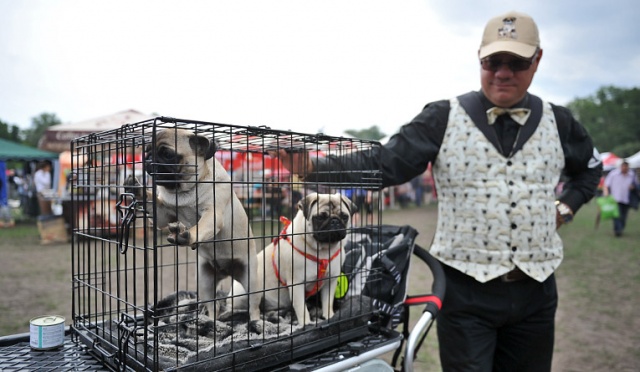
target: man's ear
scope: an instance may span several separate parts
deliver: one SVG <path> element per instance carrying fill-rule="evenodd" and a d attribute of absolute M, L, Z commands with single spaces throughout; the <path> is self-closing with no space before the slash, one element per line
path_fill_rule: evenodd
<path fill-rule="evenodd" d="M 311 215 L 312 208 L 317 204 L 318 197 L 318 193 L 314 193 L 307 195 L 305 198 L 301 199 L 298 203 L 298 209 L 303 211 L 304 218 L 308 220 Z"/>
<path fill-rule="evenodd" d="M 189 142 L 191 147 L 195 153 L 203 157 L 207 160 L 213 157 L 218 147 L 216 142 L 205 137 L 200 135 L 194 135 L 189 137 Z"/>

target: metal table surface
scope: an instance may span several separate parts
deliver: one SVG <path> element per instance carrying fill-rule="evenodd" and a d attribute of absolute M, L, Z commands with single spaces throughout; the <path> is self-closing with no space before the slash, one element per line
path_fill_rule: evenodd
<path fill-rule="evenodd" d="M 65 336 L 65 340 L 62 346 L 54 350 L 40 351 L 31 349 L 29 341 L 29 334 L 13 336 L 0 338 L 0 371 L 7 371 L 110 371 L 93 355 L 88 352 L 86 347 L 72 341 L 69 335 Z"/>

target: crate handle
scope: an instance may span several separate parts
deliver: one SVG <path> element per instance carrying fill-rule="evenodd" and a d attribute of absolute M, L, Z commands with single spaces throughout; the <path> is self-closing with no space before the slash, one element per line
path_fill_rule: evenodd
<path fill-rule="evenodd" d="M 138 203 L 133 193 L 121 193 L 116 204 L 116 208 L 119 214 L 121 222 L 120 231 L 118 235 L 118 247 L 121 253 L 125 254 L 128 248 L 128 244 L 130 233 L 130 227 L 136 217 L 136 211 Z"/>

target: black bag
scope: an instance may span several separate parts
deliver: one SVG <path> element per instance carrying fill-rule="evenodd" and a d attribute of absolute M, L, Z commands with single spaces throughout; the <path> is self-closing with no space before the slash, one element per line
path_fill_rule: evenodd
<path fill-rule="evenodd" d="M 407 282 L 411 259 L 415 243 L 415 239 L 418 233 L 415 229 L 409 226 L 382 225 L 357 228 L 353 229 L 348 236 L 349 240 L 345 246 L 345 254 L 342 272 L 336 292 L 336 300 L 339 301 L 347 296 L 355 296 L 364 295 L 373 299 L 373 305 L 382 315 L 383 325 L 390 328 L 395 328 L 400 322 L 404 308 L 403 304 L 407 295 Z"/>

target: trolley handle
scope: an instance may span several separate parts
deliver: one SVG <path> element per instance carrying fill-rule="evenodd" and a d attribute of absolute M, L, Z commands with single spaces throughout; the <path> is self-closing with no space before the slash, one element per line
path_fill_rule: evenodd
<path fill-rule="evenodd" d="M 444 272 L 441 264 L 422 247 L 415 245 L 413 253 L 426 263 L 431 271 L 433 276 L 432 293 L 433 294 L 407 297 L 404 304 L 409 306 L 414 305 L 426 304 L 422 315 L 408 336 L 405 351 L 403 366 L 403 371 L 408 372 L 413 372 L 413 362 L 417 352 L 424 340 L 428 331 L 442 306 L 442 301 L 445 294 L 446 284 Z M 394 357 L 394 366 L 397 359 L 398 353 Z"/>
<path fill-rule="evenodd" d="M 433 279 L 431 294 L 426 295 L 408 296 L 405 301 L 405 305 L 410 305 L 426 304 L 423 312 L 430 312 L 434 318 L 435 318 L 442 307 L 442 301 L 445 295 L 446 285 L 445 275 L 441 263 L 432 256 L 423 248 L 417 245 L 415 245 L 413 253 L 426 263 L 432 273 Z"/>

